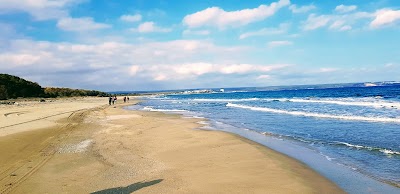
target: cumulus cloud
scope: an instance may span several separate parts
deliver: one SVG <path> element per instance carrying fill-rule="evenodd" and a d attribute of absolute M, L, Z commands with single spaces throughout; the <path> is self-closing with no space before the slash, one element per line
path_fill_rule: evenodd
<path fill-rule="evenodd" d="M 0 64 L 11 64 L 15 66 L 13 67 L 19 67 L 34 64 L 41 59 L 41 56 L 39 55 L 25 54 L 22 53 L 18 54 L 8 53 L 4 53 L 0 55 Z"/>
<path fill-rule="evenodd" d="M 249 32 L 244 33 L 239 36 L 239 39 L 243 39 L 255 36 L 262 36 L 273 35 L 286 33 L 288 30 L 290 25 L 287 23 L 281 23 L 278 28 L 263 28 L 259 30 L 255 31 Z"/>
<path fill-rule="evenodd" d="M 265 79 L 269 79 L 272 77 L 269 75 L 259 75 L 256 79 L 262 80 Z"/>
<path fill-rule="evenodd" d="M 331 19 L 331 17 L 326 15 L 321 15 L 317 16 L 316 14 L 310 14 L 307 19 L 304 23 L 303 29 L 306 30 L 314 30 L 322 27 L 327 25 L 328 23 Z"/>
<path fill-rule="evenodd" d="M 99 23 L 95 22 L 92 17 L 72 18 L 68 17 L 66 18 L 61 18 L 57 23 L 57 27 L 65 31 L 84 31 L 97 30 L 101 29 L 110 28 L 111 26 L 107 24 Z"/>
<path fill-rule="evenodd" d="M 289 6 L 289 8 L 292 12 L 293 13 L 305 13 L 310 11 L 316 9 L 316 6 L 312 5 L 308 5 L 297 7 L 297 5 L 293 4 Z"/>
<path fill-rule="evenodd" d="M 172 31 L 172 29 L 168 28 L 164 28 L 157 26 L 156 26 L 154 22 L 145 22 L 143 23 L 142 23 L 136 28 L 131 29 L 131 31 L 142 33 L 162 32 L 164 32 L 163 33 Z"/>
<path fill-rule="evenodd" d="M 11 40 L 8 47 L 7 52 L 0 52 L 0 72 L 9 73 L 31 78 L 45 86 L 59 86 L 97 89 L 112 88 L 126 88 L 130 86 L 140 89 L 152 89 L 148 86 L 154 84 L 154 80 L 165 80 L 170 83 L 177 79 L 195 79 L 199 76 L 216 73 L 221 74 L 249 73 L 260 70 L 264 71 L 273 67 L 263 67 L 255 65 L 242 65 L 233 61 L 240 61 L 240 54 L 245 52 L 247 48 L 237 47 L 221 47 L 208 40 L 178 40 L 162 42 L 145 42 L 136 44 L 120 42 L 105 42 L 94 44 L 77 44 L 62 42 L 55 42 L 24 40 Z M 195 62 L 210 58 L 214 59 L 209 62 Z M 181 87 L 178 82 L 176 87 Z M 141 83 L 135 87 L 135 83 Z M 166 85 L 170 88 L 174 86 Z"/>
<path fill-rule="evenodd" d="M 339 20 L 335 21 L 335 22 L 331 24 L 329 28 L 332 29 L 338 30 L 341 31 L 345 31 L 350 30 L 353 28 L 349 25 L 345 25 L 345 21 L 341 20 Z"/>
<path fill-rule="evenodd" d="M 284 46 L 292 45 L 294 43 L 290 41 L 271 41 L 269 42 L 268 43 L 268 47 L 271 48 L 277 47 Z"/>
<path fill-rule="evenodd" d="M 284 68 L 290 66 L 289 64 L 258 65 L 254 64 L 217 64 L 201 62 L 196 63 L 178 64 L 170 64 L 156 65 L 141 69 L 141 73 L 146 74 L 152 76 L 154 81 L 177 80 L 187 79 L 204 75 L 209 74 L 221 74 L 225 75 L 234 74 L 242 74 L 263 73 L 272 71 L 278 69 Z"/>
<path fill-rule="evenodd" d="M 39 20 L 56 19 L 68 16 L 68 12 L 67 8 L 70 6 L 75 5 L 82 2 L 84 0 L 61 0 L 57 1 L 51 0 L 40 0 L 36 1 L 30 0 L 17 0 L 19 1 L 11 0 L 2 0 L 0 4 L 0 14 L 5 13 L 21 12 L 25 12 L 31 15 L 34 19 Z"/>
<path fill-rule="evenodd" d="M 391 68 L 397 66 L 397 64 L 393 63 L 388 63 L 384 64 L 384 67 L 387 68 Z"/>
<path fill-rule="evenodd" d="M 353 11 L 357 9 L 357 6 L 355 5 L 351 5 L 347 6 L 342 4 L 340 5 L 338 5 L 335 9 L 335 11 L 341 13 L 345 13 Z"/>
<path fill-rule="evenodd" d="M 138 22 L 142 20 L 142 15 L 138 14 L 134 14 L 136 15 L 122 15 L 120 18 L 120 20 L 127 22 Z"/>
<path fill-rule="evenodd" d="M 137 74 L 140 70 L 140 66 L 136 65 L 132 65 L 129 70 L 129 74 L 132 76 L 138 75 Z"/>
<path fill-rule="evenodd" d="M 205 26 L 212 26 L 222 28 L 246 25 L 255 22 L 260 21 L 275 14 L 278 10 L 290 4 L 290 0 L 279 0 L 278 2 L 274 2 L 269 5 L 260 5 L 259 7 L 252 9 L 246 9 L 235 11 L 226 11 L 218 7 L 211 7 L 201 11 L 185 16 L 183 20 L 183 23 L 190 28 L 195 28 Z"/>
<path fill-rule="evenodd" d="M 337 71 L 340 69 L 334 68 L 321 68 L 317 70 L 316 69 L 315 73 L 328 73 Z"/>
<path fill-rule="evenodd" d="M 322 15 L 310 14 L 307 19 L 306 21 L 302 22 L 302 26 L 303 30 L 309 31 L 310 30 L 314 30 L 325 27 L 329 27 L 329 29 L 333 30 L 344 31 L 349 30 L 353 28 L 352 25 L 356 25 L 363 21 L 364 21 L 373 17 L 373 14 L 366 12 L 355 12 L 353 13 L 338 14 L 326 15 Z"/>
<path fill-rule="evenodd" d="M 389 25 L 394 23 L 398 21 L 400 21 L 400 10 L 382 9 L 377 11 L 376 12 L 374 15 L 375 15 L 375 19 L 370 23 L 370 27 L 374 28 L 378 28 L 380 27 Z"/>
<path fill-rule="evenodd" d="M 188 29 L 186 30 L 185 30 L 181 33 L 184 35 L 209 35 L 210 33 L 210 31 L 206 30 L 192 30 Z"/>

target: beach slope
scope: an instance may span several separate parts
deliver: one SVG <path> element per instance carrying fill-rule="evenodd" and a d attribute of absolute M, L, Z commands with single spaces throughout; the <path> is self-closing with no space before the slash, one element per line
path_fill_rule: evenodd
<path fill-rule="evenodd" d="M 344 193 L 336 185 L 298 161 L 253 142 L 232 134 L 216 131 L 198 130 L 197 119 L 184 119 L 177 115 L 167 115 L 162 113 L 124 110 L 121 104 L 114 106 L 99 106 L 106 103 L 106 99 L 97 99 L 96 106 L 77 109 L 66 115 L 59 118 L 52 124 L 46 123 L 42 129 L 33 123 L 34 131 L 28 126 L 20 125 L 17 134 L 3 128 L 4 135 L 0 136 L 1 157 L 6 163 L 0 167 L 1 173 L 0 191 L 14 193 L 172 193 Z M 42 112 L 42 103 L 29 110 Z M 10 105 L 8 112 L 17 112 Z"/>

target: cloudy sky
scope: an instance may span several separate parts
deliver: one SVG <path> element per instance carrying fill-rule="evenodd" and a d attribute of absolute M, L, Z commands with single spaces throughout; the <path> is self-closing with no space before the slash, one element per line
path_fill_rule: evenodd
<path fill-rule="evenodd" d="M 381 81 L 400 81 L 400 0 L 378 0 L 374 1 L 358 0 L 317 1 L 295 0 L 231 0 L 227 1 L 145 0 L 0 0 L 0 73 L 12 74 L 37 82 L 43 86 L 50 86 L 95 89 L 106 91 L 127 90 L 148 90 L 216 87 L 264 86 Z"/>

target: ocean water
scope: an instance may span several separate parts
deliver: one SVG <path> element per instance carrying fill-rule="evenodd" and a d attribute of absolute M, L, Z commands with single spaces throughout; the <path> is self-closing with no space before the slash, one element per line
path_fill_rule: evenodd
<path fill-rule="evenodd" d="M 358 86 L 348 86 L 329 88 L 308 87 L 304 88 L 275 88 L 268 90 L 257 88 L 243 88 L 227 89 L 223 92 L 203 93 L 181 93 L 148 97 L 139 104 L 128 108 L 152 111 L 159 111 L 181 114 L 188 118 L 193 117 L 207 119 L 201 124 L 205 124 L 204 128 L 227 131 L 238 134 L 263 144 L 271 148 L 295 158 L 307 164 L 336 183 L 349 193 L 400 193 L 400 84 L 370 87 Z"/>

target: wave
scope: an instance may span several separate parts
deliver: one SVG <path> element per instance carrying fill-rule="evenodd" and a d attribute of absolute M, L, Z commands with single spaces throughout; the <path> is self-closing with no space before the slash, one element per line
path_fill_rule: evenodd
<path fill-rule="evenodd" d="M 157 109 L 150 107 L 144 107 L 143 110 L 157 112 L 187 112 L 187 110 L 171 109 Z"/>
<path fill-rule="evenodd" d="M 250 101 L 257 101 L 261 99 L 259 98 L 247 98 L 245 99 L 193 99 L 193 101 L 204 102 L 235 102 Z"/>
<path fill-rule="evenodd" d="M 289 139 L 298 141 L 309 144 L 324 144 L 340 146 L 344 146 L 350 148 L 359 150 L 374 151 L 378 151 L 384 154 L 389 156 L 396 155 L 400 156 L 400 151 L 393 150 L 385 148 L 375 147 L 366 146 L 353 144 L 345 142 L 326 142 L 318 140 L 309 140 L 294 136 L 290 135 L 280 135 L 268 132 L 260 132 L 260 134 L 273 137 L 283 138 L 287 138 Z M 328 158 L 326 159 L 330 160 L 333 158 L 329 159 Z"/>
<path fill-rule="evenodd" d="M 348 106 L 360 106 L 378 108 L 383 108 L 400 109 L 400 102 L 394 102 L 386 101 L 379 100 L 375 98 L 366 98 L 356 99 L 352 98 L 346 99 L 340 98 L 342 99 L 327 99 L 329 100 L 321 99 L 313 99 L 305 98 L 307 99 L 287 98 L 244 98 L 242 99 L 193 99 L 193 101 L 202 102 L 238 102 L 255 101 L 278 102 L 287 102 L 310 103 L 333 104 Z"/>
<path fill-rule="evenodd" d="M 348 101 L 328 100 L 322 100 L 304 99 L 286 99 L 285 101 L 293 102 L 310 103 L 316 103 L 333 104 L 351 106 L 362 106 L 378 108 L 394 108 L 399 109 L 400 107 L 400 103 L 394 102 L 371 101 Z"/>
<path fill-rule="evenodd" d="M 328 161 L 332 161 L 333 160 L 337 158 L 335 158 L 329 157 L 329 156 L 322 153 L 318 153 L 322 156 L 325 157 Z"/>
<path fill-rule="evenodd" d="M 384 148 L 374 147 L 358 145 L 356 145 L 344 142 L 336 142 L 333 144 L 339 145 L 343 145 L 352 148 L 358 149 L 362 149 L 372 151 L 378 151 L 383 153 L 387 155 L 400 155 L 400 152 L 398 151 L 388 149 Z"/>
<path fill-rule="evenodd" d="M 237 104 L 229 103 L 227 103 L 226 107 L 231 107 L 238 108 L 247 109 L 255 111 L 267 112 L 283 114 L 286 114 L 298 116 L 314 117 L 321 118 L 333 119 L 348 120 L 363 121 L 374 122 L 391 122 L 400 123 L 400 118 L 375 117 L 352 116 L 342 115 L 336 115 L 324 114 L 308 112 L 296 111 L 291 111 L 276 109 L 261 107 L 255 107 Z"/>

